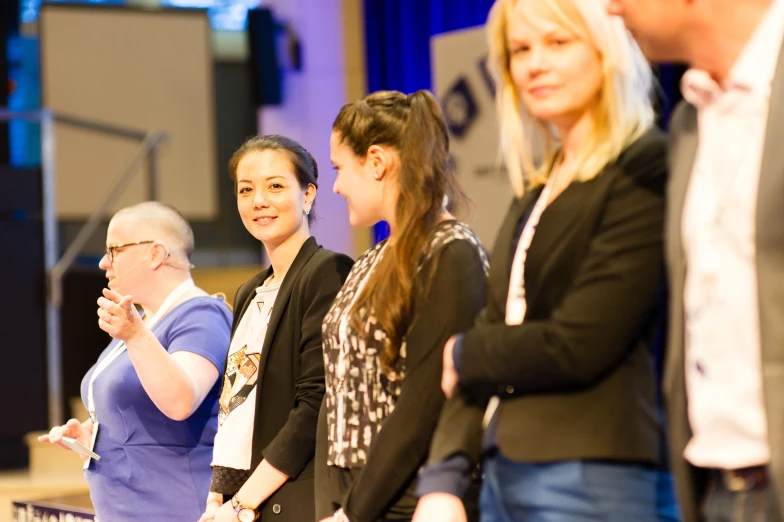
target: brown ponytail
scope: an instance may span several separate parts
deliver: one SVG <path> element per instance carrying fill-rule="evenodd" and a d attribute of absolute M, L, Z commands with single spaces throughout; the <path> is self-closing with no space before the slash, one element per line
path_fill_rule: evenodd
<path fill-rule="evenodd" d="M 399 194 L 395 210 L 397 229 L 395 243 L 387 247 L 387 252 L 375 268 L 351 312 L 351 324 L 359 332 L 363 332 L 360 310 L 371 310 L 387 336 L 381 359 L 383 369 L 389 374 L 399 357 L 400 347 L 413 319 L 412 305 L 417 296 L 426 291 L 433 271 L 424 278 L 417 277 L 417 270 L 432 233 L 440 218 L 445 196 L 449 198 L 450 208 L 462 194 L 456 181 L 453 163 L 449 155 L 449 140 L 447 128 L 439 104 L 428 91 L 420 90 L 408 96 L 396 91 L 380 91 L 343 107 L 334 122 L 333 129 L 350 148 L 357 157 L 364 158 L 372 144 L 391 146 L 399 152 L 401 165 L 398 175 Z"/>

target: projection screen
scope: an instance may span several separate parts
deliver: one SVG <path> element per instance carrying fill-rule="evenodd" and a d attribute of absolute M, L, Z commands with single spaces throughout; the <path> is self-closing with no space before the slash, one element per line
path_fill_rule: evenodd
<path fill-rule="evenodd" d="M 177 9 L 147 10 L 102 6 L 43 4 L 40 19 L 42 104 L 58 113 L 142 130 L 167 131 L 171 137 L 158 151 L 157 198 L 179 208 L 189 219 L 213 219 L 218 211 L 213 76 L 209 23 L 206 11 Z M 57 123 L 55 135 L 57 200 L 58 217 L 63 220 L 83 220 L 101 203 L 119 174 L 128 163 L 138 144 L 127 139 L 103 135 Z M 147 168 L 146 164 L 113 210 L 147 199 Z"/>

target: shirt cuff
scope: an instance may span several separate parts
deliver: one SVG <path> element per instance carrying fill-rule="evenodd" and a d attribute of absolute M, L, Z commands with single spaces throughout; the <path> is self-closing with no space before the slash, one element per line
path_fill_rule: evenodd
<path fill-rule="evenodd" d="M 462 332 L 461 334 L 456 334 L 452 352 L 453 364 L 458 377 L 460 377 L 460 363 L 462 355 L 463 344 L 465 336 Z"/>
<path fill-rule="evenodd" d="M 420 473 L 417 488 L 417 495 L 421 497 L 430 493 L 448 493 L 461 499 L 471 484 L 471 471 L 472 467 L 470 458 L 463 454 L 456 454 L 441 462 L 427 466 Z"/>

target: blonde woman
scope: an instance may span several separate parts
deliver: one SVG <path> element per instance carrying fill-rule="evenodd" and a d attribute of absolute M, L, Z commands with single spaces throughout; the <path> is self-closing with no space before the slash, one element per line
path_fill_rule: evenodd
<path fill-rule="evenodd" d="M 604 2 L 593 0 L 497 0 L 489 17 L 491 61 L 495 71 L 503 150 L 515 197 L 494 245 L 485 311 L 473 328 L 450 339 L 444 350 L 442 388 L 450 399 L 444 407 L 418 491 L 422 496 L 414 521 L 456 521 L 466 519 L 459 499 L 472 464 L 481 459 L 484 472 L 480 506 L 482 522 L 618 521 L 648 522 L 677 519 L 668 473 L 664 471 L 662 424 L 657 398 L 655 340 L 662 318 L 664 276 L 662 267 L 665 166 L 665 139 L 653 126 L 652 77 L 649 66 L 620 21 L 607 15 Z M 543 160 L 536 162 L 531 143 L 545 143 Z"/>

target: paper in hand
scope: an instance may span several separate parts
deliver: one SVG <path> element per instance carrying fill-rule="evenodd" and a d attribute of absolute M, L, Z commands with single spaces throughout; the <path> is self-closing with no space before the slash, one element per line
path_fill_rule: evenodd
<path fill-rule="evenodd" d="M 96 460 L 100 460 L 100 456 L 95 453 L 83 445 L 75 439 L 69 437 L 61 436 L 61 442 L 70 449 L 74 451 L 79 454 L 88 456 Z"/>

